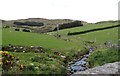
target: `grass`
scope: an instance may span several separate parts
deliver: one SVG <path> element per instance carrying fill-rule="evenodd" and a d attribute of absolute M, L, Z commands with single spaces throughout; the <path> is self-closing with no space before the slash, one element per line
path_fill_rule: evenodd
<path fill-rule="evenodd" d="M 75 32 L 84 31 L 90 29 L 99 28 L 111 26 L 117 25 L 117 23 L 102 23 L 98 24 L 89 24 L 85 25 L 82 27 L 77 27 L 68 29 L 60 30 L 59 33 L 61 36 L 68 38 L 72 41 L 70 42 L 75 42 L 76 44 L 81 46 L 82 44 L 83 46 L 83 41 L 92 41 L 96 40 L 97 45 L 98 44 L 102 44 L 107 41 L 111 41 L 113 43 L 117 44 L 118 42 L 118 27 L 104 30 L 92 32 L 78 35 L 68 36 L 67 37 L 67 33 L 70 31 L 71 32 Z M 57 32 L 51 32 L 48 34 L 54 34 Z"/>
<path fill-rule="evenodd" d="M 111 41 L 113 43 L 117 43 L 118 41 L 118 28 L 113 28 L 111 29 L 110 29 L 99 31 L 88 33 L 74 36 L 71 36 L 71 38 L 74 37 L 79 39 L 80 40 L 89 40 L 87 41 L 94 40 L 92 41 L 96 40 L 97 43 L 102 44 L 106 41 Z"/>
<path fill-rule="evenodd" d="M 67 73 L 66 69 L 64 65 L 66 65 L 62 62 L 62 58 L 58 56 L 53 55 L 55 54 L 49 53 L 31 53 L 33 52 L 25 53 L 21 53 L 11 52 L 11 54 L 12 54 L 16 57 L 20 57 L 18 58 L 22 61 L 19 62 L 26 66 L 27 69 L 26 70 L 21 72 L 22 71 L 17 71 L 13 70 L 9 72 L 13 73 L 13 71 L 17 73 L 18 74 L 22 74 L 20 73 L 25 74 L 63 74 Z M 52 58 L 49 57 L 50 55 L 51 57 Z M 31 65 L 32 64 L 34 65 Z"/>
<path fill-rule="evenodd" d="M 111 63 L 116 61 L 120 61 L 118 57 L 119 55 L 118 54 L 118 50 L 114 48 L 108 48 L 110 49 L 102 50 L 98 50 L 91 54 L 91 56 L 89 58 L 89 63 L 91 67 L 94 67 L 102 65 L 107 63 Z"/>
<path fill-rule="evenodd" d="M 2 29 L 0 24 L 0 47 L 2 44 Z M 1 46 L 0 49 L 1 51 Z"/>
<path fill-rule="evenodd" d="M 11 52 L 11 53 L 20 58 L 21 62 L 22 63 L 30 68 L 33 67 L 31 68 L 35 71 L 28 71 L 30 72 L 25 71 L 24 73 L 32 73 L 49 74 L 55 74 L 66 73 L 66 67 L 63 65 L 66 65 L 62 62 L 65 60 L 60 57 L 60 56 L 53 54 L 54 51 L 59 52 L 68 57 L 69 60 L 72 60 L 76 57 L 76 55 L 80 56 L 86 53 L 86 50 L 83 49 L 84 45 L 84 42 L 82 41 L 92 41 L 96 40 L 95 44 L 94 45 L 98 46 L 102 45 L 103 46 L 105 41 L 110 41 L 114 44 L 117 44 L 118 42 L 118 29 L 117 27 L 115 28 L 99 31 L 92 32 L 84 34 L 69 36 L 67 36 L 68 31 L 72 32 L 81 31 L 95 28 L 99 28 L 111 26 L 116 25 L 116 23 L 103 23 L 99 24 L 88 24 L 82 27 L 78 27 L 61 30 L 59 32 L 60 36 L 61 34 L 62 36 L 70 39 L 70 41 L 64 41 L 64 40 L 60 38 L 58 39 L 53 36 L 51 36 L 57 32 L 51 32 L 47 34 L 53 34 L 51 35 L 43 34 L 29 33 L 23 32 L 19 32 L 13 31 L 15 30 L 11 28 L 7 29 L 3 29 L 2 34 L 3 41 L 3 45 L 13 44 L 14 45 L 18 45 L 35 46 L 43 46 L 44 48 L 51 49 L 46 51 L 46 55 L 45 53 L 30 53 L 32 52 L 26 53 L 21 53 Z M 90 56 L 89 61 L 91 67 L 96 67 L 94 66 L 102 65 L 109 62 L 119 61 L 116 59 L 118 55 L 116 50 L 115 49 L 97 48 L 97 51 L 96 51 Z M 36 65 L 40 69 L 36 70 L 35 70 Z M 33 63 L 35 66 L 31 66 L 30 64 L 31 63 Z M 49 55 L 56 58 L 50 58 Z M 36 55 L 39 58 L 37 59 L 36 59 Z M 33 58 L 33 61 L 30 59 Z M 34 60 L 35 58 L 36 60 Z"/>
<path fill-rule="evenodd" d="M 58 32 L 62 35 L 65 35 L 66 36 L 68 32 L 78 32 L 88 30 L 97 28 L 101 28 L 111 26 L 117 25 L 119 23 L 102 23 L 100 24 L 87 24 L 83 26 L 85 27 L 78 27 L 72 28 L 61 30 Z M 50 34 L 53 34 L 57 32 L 55 32 L 50 32 Z"/>
<path fill-rule="evenodd" d="M 73 48 L 72 47 L 77 45 L 71 42 L 69 42 L 59 39 L 55 38 L 55 37 L 43 34 L 30 33 L 22 32 L 17 32 L 13 30 L 15 29 L 3 29 L 3 34 L 2 32 L 3 36 L 2 34 L 3 38 L 2 36 L 3 42 L 2 41 L 3 45 L 13 44 L 14 45 L 19 45 L 34 46 L 42 46 L 46 48 L 52 48 L 56 49 L 61 48 L 71 48 L 69 47 Z"/>

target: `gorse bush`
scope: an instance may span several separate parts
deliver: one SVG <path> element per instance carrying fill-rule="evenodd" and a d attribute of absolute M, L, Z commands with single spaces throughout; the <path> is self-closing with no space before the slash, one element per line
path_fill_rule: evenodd
<path fill-rule="evenodd" d="M 2 69 L 7 71 L 11 68 L 14 67 L 15 63 L 15 61 L 14 63 L 15 57 L 7 52 L 8 51 L 0 51 L 2 56 Z"/>
<path fill-rule="evenodd" d="M 5 73 L 9 71 L 10 72 L 11 71 L 15 71 L 13 72 L 18 71 L 24 71 L 25 70 L 25 66 L 21 64 L 20 65 L 20 60 L 18 58 L 11 54 L 7 51 L 0 51 L 0 53 L 2 56 L 2 63 L 1 61 L 3 73 L 5 72 Z"/>

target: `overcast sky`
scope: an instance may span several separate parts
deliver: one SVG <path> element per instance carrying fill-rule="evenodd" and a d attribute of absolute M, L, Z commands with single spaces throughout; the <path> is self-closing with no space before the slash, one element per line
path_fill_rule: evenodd
<path fill-rule="evenodd" d="M 117 20 L 118 18 L 118 4 L 119 0 L 0 0 L 0 10 L 1 8 L 0 15 L 0 19 L 7 20 L 23 19 L 28 18 L 40 18 L 57 19 L 68 19 L 81 20 L 89 22 L 95 22 L 109 20 Z"/>

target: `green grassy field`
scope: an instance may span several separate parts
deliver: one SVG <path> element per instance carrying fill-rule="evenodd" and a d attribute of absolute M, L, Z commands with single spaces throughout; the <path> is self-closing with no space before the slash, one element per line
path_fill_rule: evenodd
<path fill-rule="evenodd" d="M 52 34 L 52 35 L 41 34 L 31 33 L 21 32 L 17 32 L 13 30 L 15 29 L 5 29 L 1 30 L 4 32 L 2 34 L 3 38 L 2 36 L 3 41 L 3 45 L 13 44 L 20 45 L 36 46 L 42 46 L 46 48 L 63 48 L 61 49 L 70 48 L 74 48 L 82 46 L 81 44 L 82 44 L 84 40 L 95 40 L 95 38 L 98 43 L 102 43 L 106 41 L 112 41 L 113 43 L 117 43 L 118 35 L 118 28 L 114 28 L 100 31 L 92 32 L 84 34 L 71 36 L 67 36 L 67 34 L 69 31 L 73 32 L 77 31 L 81 31 L 95 28 L 98 28 L 110 26 L 117 25 L 117 23 L 112 23 L 114 24 L 108 23 L 102 23 L 104 24 L 100 23 L 102 24 L 88 24 L 82 27 L 78 27 L 67 29 L 61 30 L 60 29 L 59 34 L 62 36 L 71 40 L 70 42 L 69 40 L 69 42 L 62 39 L 58 39 L 52 36 L 54 33 L 55 34 L 57 33 L 55 32 L 51 32 L 48 34 Z"/>
<path fill-rule="evenodd" d="M 92 32 L 84 34 L 79 35 L 71 36 L 71 38 L 74 37 L 80 40 L 93 40 L 94 41 L 95 39 L 97 43 L 104 43 L 106 41 L 111 41 L 113 43 L 117 43 L 118 41 L 118 28 L 111 28 L 113 29 L 109 29 L 100 31 Z"/>
<path fill-rule="evenodd" d="M 68 29 L 60 30 L 59 33 L 61 36 L 65 37 L 70 39 L 72 41 L 77 43 L 75 44 L 82 44 L 84 40 L 91 41 L 97 40 L 95 41 L 98 43 L 104 43 L 106 41 L 110 41 L 114 43 L 117 43 L 118 41 L 118 28 L 117 27 L 115 28 L 109 29 L 98 31 L 87 33 L 78 35 L 68 36 L 67 37 L 67 33 L 70 31 L 71 32 L 75 32 L 82 31 L 90 29 L 99 28 L 111 26 L 117 25 L 117 23 L 112 23 L 114 24 L 108 23 L 102 23 L 100 24 L 88 24 L 82 27 L 77 27 Z M 50 32 L 50 34 L 56 34 L 56 32 Z"/>
<path fill-rule="evenodd" d="M 61 30 L 59 32 L 60 35 L 65 38 L 67 38 L 71 41 L 65 41 L 65 40 L 61 38 L 57 39 L 57 38 L 53 36 L 54 34 L 55 36 L 56 32 L 51 32 L 47 34 L 28 33 L 24 32 L 15 32 L 13 28 L 5 29 L 2 30 L 3 34 L 2 41 L 3 45 L 13 44 L 14 45 L 18 45 L 35 46 L 42 46 L 45 48 L 50 49 L 50 51 L 47 51 L 46 54 L 40 53 L 21 53 L 11 52 L 11 53 L 20 58 L 20 59 L 23 64 L 27 63 L 28 65 L 26 66 L 29 66 L 29 63 L 34 63 L 35 65 L 34 67 L 38 66 L 40 71 L 36 70 L 35 73 L 42 73 L 40 74 L 48 73 L 46 74 L 53 73 L 66 73 L 65 67 L 63 61 L 63 59 L 59 56 L 53 54 L 54 51 L 60 51 L 64 56 L 68 56 L 69 59 L 72 60 L 76 57 L 75 56 L 79 54 L 80 52 L 80 55 L 84 54 L 86 50 L 83 49 L 84 45 L 84 41 L 97 41 L 93 44 L 98 47 L 99 46 L 103 46 L 103 48 L 96 48 L 98 49 L 96 50 L 101 50 L 102 53 L 99 54 L 95 60 L 94 59 L 98 52 L 97 51 L 93 53 L 89 59 L 90 60 L 89 62 L 93 61 L 93 64 L 91 64 L 92 67 L 107 63 L 108 62 L 118 61 L 114 58 L 109 61 L 104 62 L 106 56 L 109 60 L 112 57 L 109 57 L 108 53 L 112 53 L 112 52 L 108 52 L 109 49 L 108 48 L 104 48 L 105 47 L 104 43 L 107 41 L 113 42 L 111 43 L 113 44 L 117 44 L 118 42 L 118 27 L 99 31 L 98 31 L 82 34 L 77 35 L 67 36 L 67 33 L 70 32 L 82 31 L 95 28 L 98 28 L 110 26 L 117 25 L 117 23 L 102 23 L 100 24 L 88 24 L 82 27 L 78 27 Z M 34 58 L 35 56 L 39 56 L 44 60 L 40 60 L 36 62 L 31 61 L 31 58 Z M 117 52 L 113 52 L 114 53 L 110 55 L 117 58 Z M 57 58 L 54 59 L 54 58 L 51 60 L 48 55 L 50 55 Z M 104 54 L 104 57 L 103 57 L 101 57 L 103 54 Z M 98 62 L 101 62 L 101 64 L 98 64 Z M 64 72 L 62 71 L 63 69 L 64 71 Z M 33 72 L 34 71 L 30 72 L 33 73 Z M 53 35 L 48 35 L 51 34 Z M 48 70 L 51 69 L 53 70 Z M 57 72 L 54 72 L 55 71 Z"/>
<path fill-rule="evenodd" d="M 108 49 L 99 50 L 95 51 L 89 58 L 89 65 L 92 67 L 100 66 L 106 63 L 110 63 L 118 61 L 120 61 L 119 59 L 119 55 L 118 51 L 119 53 L 118 49 L 112 48 Z"/>
<path fill-rule="evenodd" d="M 11 73 L 15 72 L 17 74 L 24 74 L 22 73 L 27 74 L 65 74 L 66 72 L 66 68 L 63 66 L 66 65 L 62 62 L 62 58 L 59 57 L 51 53 L 45 53 L 47 54 L 43 53 L 30 53 L 32 52 L 26 53 L 21 53 L 11 52 L 11 54 L 12 54 L 16 57 L 20 57 L 18 58 L 22 61 L 19 62 L 26 66 L 26 68 L 27 70 L 23 72 L 24 71 L 18 71 L 20 70 L 15 71 L 14 69 L 8 72 Z M 53 56 L 57 58 L 52 58 L 54 57 L 51 58 L 47 56 Z"/>
<path fill-rule="evenodd" d="M 59 39 L 58 39 L 52 36 L 43 34 L 30 33 L 22 32 L 17 32 L 13 30 L 15 29 L 4 29 L 2 31 L 4 32 L 2 34 L 3 38 L 2 36 L 3 42 L 2 41 L 3 45 L 13 44 L 14 45 L 19 45 L 34 46 L 42 46 L 46 48 L 58 49 L 61 48 L 61 49 L 66 48 L 72 48 L 74 45 L 74 47 L 77 45 L 71 42 L 69 42 Z"/>
<path fill-rule="evenodd" d="M 87 24 L 82 27 L 77 27 L 66 29 L 61 30 L 58 32 L 62 35 L 66 36 L 68 32 L 78 32 L 82 31 L 87 30 L 98 28 L 100 28 L 112 26 L 119 24 L 117 23 L 102 23 L 98 24 Z M 55 32 L 50 32 L 50 34 L 53 34 L 57 32 Z"/>

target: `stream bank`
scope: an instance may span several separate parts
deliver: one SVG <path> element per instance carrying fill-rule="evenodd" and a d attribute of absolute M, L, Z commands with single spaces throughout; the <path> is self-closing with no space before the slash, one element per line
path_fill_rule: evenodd
<path fill-rule="evenodd" d="M 118 66 L 120 65 L 120 62 L 113 62 L 113 63 L 108 63 L 101 66 L 95 67 L 94 68 L 88 69 L 84 71 L 77 72 L 71 76 L 76 76 L 77 73 L 79 75 L 79 74 L 87 74 L 90 75 L 91 74 L 91 76 L 93 76 L 92 74 L 97 75 L 98 76 L 99 74 L 104 74 L 102 76 L 107 75 L 110 76 L 110 74 L 115 74 L 115 76 L 119 76 L 120 75 L 120 72 L 119 72 L 120 71 Z M 118 75 L 117 75 L 118 74 Z M 100 75 L 101 76 L 101 75 Z M 113 76 L 114 76 L 114 75 Z"/>
<path fill-rule="evenodd" d="M 92 52 L 96 50 L 96 47 L 92 46 L 88 46 L 88 52 L 84 55 L 82 56 L 78 59 L 72 63 L 68 65 L 67 71 L 68 70 L 71 74 L 75 74 L 73 73 L 80 71 L 84 71 L 89 68 L 88 65 L 89 67 L 88 60 L 88 59 Z"/>

